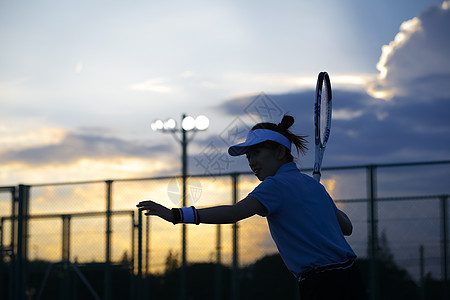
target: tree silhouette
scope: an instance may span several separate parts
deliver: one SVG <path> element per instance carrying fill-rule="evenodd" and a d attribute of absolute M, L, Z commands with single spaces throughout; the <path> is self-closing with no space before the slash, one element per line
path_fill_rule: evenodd
<path fill-rule="evenodd" d="M 166 274 L 171 272 L 179 268 L 180 264 L 179 262 L 178 255 L 175 251 L 175 253 L 171 250 L 169 250 L 169 252 L 166 258 L 165 266 L 165 270 Z"/>

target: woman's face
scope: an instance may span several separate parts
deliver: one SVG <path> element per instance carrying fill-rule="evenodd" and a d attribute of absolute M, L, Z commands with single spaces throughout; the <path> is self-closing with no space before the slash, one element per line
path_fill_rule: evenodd
<path fill-rule="evenodd" d="M 256 145 L 248 148 L 246 152 L 246 156 L 250 167 L 260 181 L 263 181 L 266 177 L 275 175 L 275 174 L 279 168 L 283 163 L 277 150 L 276 149 L 272 149 L 258 145 Z"/>

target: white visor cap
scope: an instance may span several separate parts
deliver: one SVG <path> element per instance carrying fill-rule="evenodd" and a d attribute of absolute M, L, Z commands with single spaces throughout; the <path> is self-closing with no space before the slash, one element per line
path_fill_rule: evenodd
<path fill-rule="evenodd" d="M 275 131 L 266 129 L 258 129 L 254 130 L 250 130 L 244 143 L 237 144 L 229 147 L 228 152 L 231 156 L 237 156 L 242 155 L 246 152 L 248 147 L 267 141 L 273 141 L 278 143 L 282 145 L 291 150 L 291 143 L 289 139 L 283 135 Z"/>

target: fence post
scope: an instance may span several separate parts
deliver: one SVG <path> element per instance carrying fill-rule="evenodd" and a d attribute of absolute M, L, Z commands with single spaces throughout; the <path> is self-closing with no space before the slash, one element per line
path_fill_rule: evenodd
<path fill-rule="evenodd" d="M 448 299 L 449 295 L 448 286 L 448 200 L 448 195 L 441 196 L 441 235 L 442 239 L 441 241 L 442 245 L 441 250 L 441 255 L 442 263 L 441 261 L 442 269 L 443 294 L 443 299 Z"/>
<path fill-rule="evenodd" d="M 11 224 L 10 247 L 10 267 L 9 274 L 10 278 L 15 278 L 15 273 L 16 253 L 16 236 L 15 232 L 16 216 L 17 211 L 16 209 L 16 205 L 18 201 L 17 188 L 13 187 L 11 191 L 12 202 L 11 213 Z M 9 280 L 9 286 L 8 284 L 9 293 L 8 291 L 9 300 L 13 300 L 14 294 L 14 280 Z"/>
<path fill-rule="evenodd" d="M 0 219 L 0 284 L 0 295 L 6 295 L 4 288 L 3 281 L 4 283 L 3 277 L 4 255 L 5 257 L 6 250 L 3 245 L 4 224 L 4 219 L 2 216 Z"/>
<path fill-rule="evenodd" d="M 150 271 L 150 259 L 149 255 L 150 247 L 150 216 L 146 216 L 146 221 L 145 240 L 145 272 L 144 277 L 146 277 L 149 275 Z"/>
<path fill-rule="evenodd" d="M 368 230 L 370 238 L 368 248 L 369 251 L 368 256 L 370 260 L 369 275 L 370 300 L 379 300 L 378 269 L 377 255 L 378 245 L 378 221 L 377 212 L 376 193 L 377 189 L 376 184 L 376 165 L 368 165 L 367 168 L 367 189 L 369 201 L 368 210 Z"/>
<path fill-rule="evenodd" d="M 233 227 L 233 260 L 231 288 L 231 299 L 235 300 L 239 300 L 239 280 L 238 251 L 238 224 L 234 222 Z M 233 196 L 232 194 L 233 200 L 233 204 L 237 204 L 238 190 L 238 173 L 233 173 L 232 176 Z"/>
<path fill-rule="evenodd" d="M 0 288 L 0 295 L 2 295 L 6 298 L 7 294 L 9 296 L 8 299 L 12 299 L 12 280 L 9 280 L 9 286 L 3 285 L 4 279 L 4 273 L 5 275 L 8 269 L 9 273 L 9 278 L 14 278 L 13 274 L 14 254 L 14 248 L 13 244 L 14 238 L 14 220 L 13 216 L 15 215 L 15 203 L 16 199 L 15 194 L 16 188 L 14 187 L 7 188 L 11 196 L 11 204 L 12 208 L 11 213 L 11 238 L 9 247 L 4 244 L 4 238 L 6 233 L 4 225 L 5 217 L 1 217 L 0 226 Z M 9 262 L 9 267 L 3 269 L 4 265 L 4 257 L 9 256 L 10 257 Z"/>
<path fill-rule="evenodd" d="M 420 300 L 425 300 L 426 298 L 425 279 L 425 270 L 424 251 L 424 246 L 422 245 L 421 244 L 419 248 L 420 266 Z"/>
<path fill-rule="evenodd" d="M 137 299 L 141 300 L 142 298 L 143 300 L 143 290 L 142 269 L 143 255 L 142 238 L 142 234 L 143 222 L 142 211 L 138 211 L 138 247 L 137 252 L 138 250 L 137 265 L 138 268 L 137 273 L 137 295 L 138 293 Z"/>
<path fill-rule="evenodd" d="M 146 299 L 150 299 L 151 297 L 151 292 L 149 287 L 150 285 L 149 274 L 150 276 L 150 224 L 150 220 L 151 220 L 150 216 L 146 216 L 145 243 L 145 271 L 143 277 L 143 298 Z"/>
<path fill-rule="evenodd" d="M 216 227 L 216 271 L 215 276 L 214 295 L 214 299 L 216 300 L 220 300 L 222 297 L 222 292 L 221 288 L 222 286 L 221 281 L 222 283 L 221 277 L 222 279 L 221 272 L 221 224 L 217 224 Z"/>
<path fill-rule="evenodd" d="M 15 286 L 14 299 L 26 299 L 26 280 L 27 276 L 26 271 L 28 235 L 28 222 L 29 200 L 29 194 L 30 186 L 23 185 L 19 185 L 18 205 L 17 226 L 17 247 L 15 269 Z"/>
<path fill-rule="evenodd" d="M 70 224 L 71 216 L 69 215 L 62 215 L 62 260 L 70 260 Z"/>
<path fill-rule="evenodd" d="M 70 275 L 69 271 L 70 253 L 70 225 L 71 215 L 62 215 L 62 257 L 63 277 L 61 280 L 61 295 L 62 299 L 69 299 L 69 294 L 71 294 L 70 287 L 70 281 L 69 277 Z"/>
<path fill-rule="evenodd" d="M 106 244 L 105 263 L 104 286 L 104 300 L 111 300 L 111 231 L 111 209 L 112 189 L 112 185 L 113 181 L 110 180 L 105 181 L 106 185 Z"/>
<path fill-rule="evenodd" d="M 136 223 L 136 213 L 140 213 L 138 209 L 138 211 L 133 211 L 133 213 L 131 213 L 131 222 L 132 220 L 131 227 L 131 253 L 130 272 L 131 276 L 130 285 L 130 294 L 132 299 L 136 298 L 137 294 L 136 289 L 136 258 L 136 230 L 138 225 Z"/>

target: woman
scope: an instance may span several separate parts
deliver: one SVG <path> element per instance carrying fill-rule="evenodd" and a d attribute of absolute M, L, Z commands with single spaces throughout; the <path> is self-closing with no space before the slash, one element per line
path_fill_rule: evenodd
<path fill-rule="evenodd" d="M 152 201 L 142 201 L 137 206 L 141 210 L 145 210 L 147 215 L 155 215 L 173 223 L 216 224 L 234 223 L 257 214 L 266 217 L 272 237 L 286 266 L 299 281 L 299 286 L 302 299 L 365 299 L 364 290 L 354 263 L 356 256 L 343 236 L 352 234 L 352 224 L 346 215 L 336 207 L 333 201 L 323 186 L 311 177 L 302 173 L 293 161 L 290 145 L 294 144 L 298 153 L 307 151 L 305 136 L 297 136 L 287 129 L 295 122 L 293 117 L 285 115 L 278 125 L 271 123 L 259 123 L 250 130 L 245 142 L 229 147 L 228 152 L 231 156 L 246 155 L 250 167 L 261 182 L 247 197 L 235 204 L 198 209 L 192 206 L 188 207 L 169 209 Z"/>

